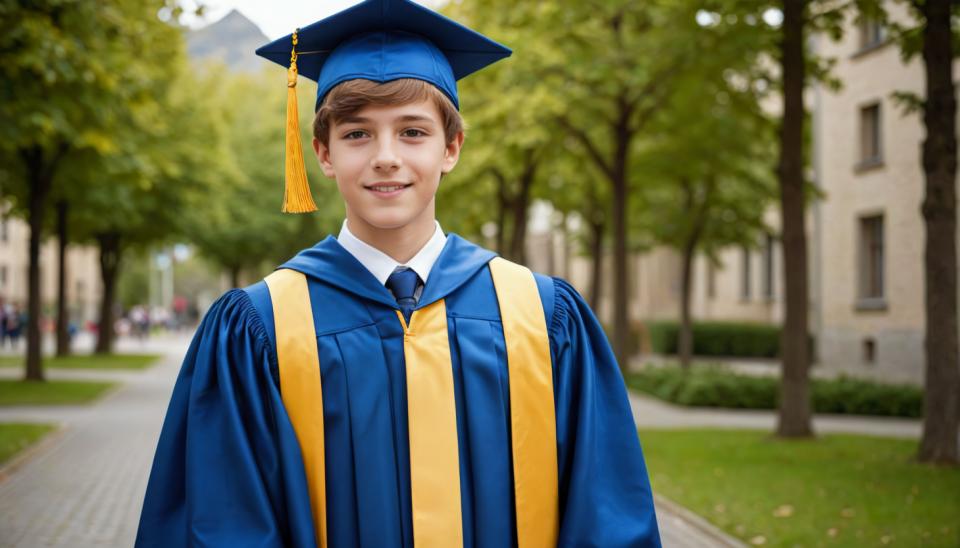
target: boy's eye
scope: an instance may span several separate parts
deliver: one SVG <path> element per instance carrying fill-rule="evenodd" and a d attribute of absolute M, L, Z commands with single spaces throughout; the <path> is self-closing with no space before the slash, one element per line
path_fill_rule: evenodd
<path fill-rule="evenodd" d="M 427 134 L 423 131 L 418 129 L 412 128 L 408 128 L 410 129 L 405 129 L 402 133 L 403 136 L 408 137 L 421 137 Z"/>
<path fill-rule="evenodd" d="M 351 131 L 344 135 L 344 139 L 358 139 L 363 137 L 366 135 L 364 131 L 359 130 Z"/>

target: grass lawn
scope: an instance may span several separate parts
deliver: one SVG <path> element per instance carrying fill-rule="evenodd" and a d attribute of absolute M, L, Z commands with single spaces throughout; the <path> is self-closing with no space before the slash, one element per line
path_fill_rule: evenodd
<path fill-rule="evenodd" d="M 916 441 L 845 435 L 826 435 L 816 440 L 771 440 L 769 433 L 726 430 L 640 430 L 640 435 L 654 491 L 675 501 L 750 544 L 770 546 L 881 546 L 891 544 L 902 546 L 960 546 L 960 469 L 935 468 L 911 462 L 917 447 Z"/>
<path fill-rule="evenodd" d="M 0 423 L 0 464 L 4 463 L 17 453 L 37 441 L 42 437 L 56 428 L 54 425 L 40 424 Z"/>
<path fill-rule="evenodd" d="M 83 404 L 94 400 L 116 384 L 111 382 L 77 381 L 51 381 L 39 382 L 16 380 L 0 380 L 0 406 L 31 405 Z"/>
<path fill-rule="evenodd" d="M 154 363 L 161 356 L 153 354 L 119 354 L 101 355 L 83 354 L 63 357 L 45 356 L 43 362 L 44 367 L 71 369 L 118 369 L 137 370 L 144 369 Z M 24 356 L 2 356 L 0 360 L 0 367 L 24 367 Z"/>

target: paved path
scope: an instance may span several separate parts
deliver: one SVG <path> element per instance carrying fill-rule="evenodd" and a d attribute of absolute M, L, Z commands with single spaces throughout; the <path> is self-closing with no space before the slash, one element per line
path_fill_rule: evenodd
<path fill-rule="evenodd" d="M 162 351 L 165 355 L 161 362 L 146 371 L 83 374 L 79 372 L 49 370 L 49 378 L 86 377 L 122 379 L 125 385 L 95 405 L 84 407 L 9 408 L 0 410 L 0 421 L 27 421 L 56 422 L 62 425 L 61 433 L 45 443 L 5 479 L 0 479 L 0 546 L 34 548 L 49 546 L 70 547 L 130 547 L 133 542 L 153 454 L 169 397 L 188 339 L 170 338 L 143 346 L 138 343 L 121 345 L 120 349 L 128 351 Z"/>
<path fill-rule="evenodd" d="M 698 427 L 713 428 L 759 429 L 773 431 L 776 425 L 776 412 L 761 410 L 739 410 L 700 408 L 688 408 L 669 404 L 651 397 L 631 392 L 630 397 L 634 415 L 638 428 L 694 428 Z M 915 419 L 870 417 L 838 415 L 815 415 L 813 425 L 815 433 L 848 433 L 914 439 L 919 439 L 922 432 L 922 421 Z"/>

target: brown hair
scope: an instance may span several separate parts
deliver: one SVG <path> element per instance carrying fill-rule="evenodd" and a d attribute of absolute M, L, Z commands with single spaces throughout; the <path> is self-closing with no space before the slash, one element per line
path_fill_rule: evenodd
<path fill-rule="evenodd" d="M 337 85 L 330 90 L 316 113 L 313 125 L 313 135 L 325 146 L 329 146 L 329 130 L 332 125 L 358 112 L 367 106 L 404 105 L 431 99 L 440 113 L 447 145 L 451 143 L 459 132 L 465 131 L 462 117 L 449 98 L 433 85 L 418 79 L 406 78 L 383 83 L 362 79 L 349 80 Z"/>

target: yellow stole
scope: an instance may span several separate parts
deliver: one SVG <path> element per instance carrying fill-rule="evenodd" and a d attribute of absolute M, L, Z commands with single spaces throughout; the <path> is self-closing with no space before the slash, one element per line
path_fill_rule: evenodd
<path fill-rule="evenodd" d="M 489 264 L 499 304 L 508 360 L 515 495 L 519 547 L 524 548 L 556 547 L 559 531 L 559 511 L 555 413 L 549 342 L 542 304 L 533 274 L 527 268 L 496 257 Z M 409 327 L 398 310 L 398 318 L 404 328 L 404 349 L 407 379 L 412 511 L 414 542 L 416 547 L 463 546 L 456 411 L 445 302 L 440 300 L 413 312 Z M 326 548 L 326 515 L 322 399 L 315 331 L 305 276 L 292 270 L 278 270 L 266 278 L 273 305 L 282 398 L 300 443 L 309 490 L 318 546 Z"/>

